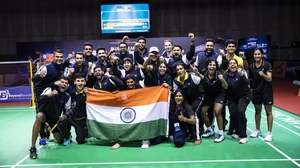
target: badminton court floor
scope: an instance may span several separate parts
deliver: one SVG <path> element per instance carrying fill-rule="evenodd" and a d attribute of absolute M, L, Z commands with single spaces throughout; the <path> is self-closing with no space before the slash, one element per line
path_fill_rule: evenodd
<path fill-rule="evenodd" d="M 77 145 L 76 142 L 67 147 L 58 145 L 51 141 L 46 146 L 37 146 L 39 158 L 35 160 L 31 160 L 28 155 L 31 142 L 31 132 L 35 114 L 34 109 L 27 107 L 11 107 L 0 107 L 0 121 L 1 125 L 0 130 L 0 145 L 0 168 L 7 167 L 72 167 L 76 168 L 91 167 L 114 168 L 124 167 L 145 168 L 163 168 L 167 167 L 178 168 L 201 167 L 211 168 L 221 166 L 222 168 L 243 167 L 247 167 L 264 168 L 268 167 L 277 168 L 289 168 L 300 167 L 300 117 L 277 108 L 273 107 L 274 122 L 273 127 L 273 132 L 274 140 L 270 143 L 263 141 L 263 138 L 249 138 L 249 142 L 243 145 L 239 144 L 237 139 L 233 139 L 226 135 L 226 139 L 222 143 L 218 144 L 213 142 L 213 138 L 209 139 L 204 139 L 200 146 L 195 146 L 191 143 L 187 143 L 183 148 L 175 148 L 172 143 L 168 142 L 160 144 L 155 146 L 151 146 L 147 149 L 141 149 L 139 144 L 124 146 L 117 150 L 111 150 L 109 145 L 105 146 L 96 144 L 91 141 L 87 144 Z M 254 109 L 251 103 L 247 109 L 247 132 L 248 136 L 255 130 L 254 113 Z M 263 112 L 261 126 L 264 136 L 267 130 L 266 116 Z M 73 137 L 75 136 L 73 131 Z"/>

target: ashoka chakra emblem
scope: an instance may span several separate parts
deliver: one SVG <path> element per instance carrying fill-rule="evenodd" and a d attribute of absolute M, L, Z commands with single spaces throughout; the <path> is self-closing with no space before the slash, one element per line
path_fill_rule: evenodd
<path fill-rule="evenodd" d="M 130 108 L 126 107 L 128 108 L 125 108 L 121 111 L 120 116 L 121 120 L 125 123 L 129 123 L 133 122 L 136 117 L 136 111 L 135 113 L 134 109 Z"/>

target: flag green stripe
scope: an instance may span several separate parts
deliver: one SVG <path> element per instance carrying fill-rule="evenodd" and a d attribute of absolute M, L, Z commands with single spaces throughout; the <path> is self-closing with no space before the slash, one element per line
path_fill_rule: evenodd
<path fill-rule="evenodd" d="M 125 142 L 139 140 L 145 140 L 154 138 L 160 136 L 166 136 L 167 134 L 167 120 L 165 119 L 160 119 L 158 120 L 150 121 L 141 123 L 131 124 L 118 124 L 100 123 L 94 120 L 89 120 L 87 121 L 88 125 L 89 135 L 90 137 L 94 137 L 99 139 L 102 141 L 108 141 L 117 142 L 115 141 Z"/>

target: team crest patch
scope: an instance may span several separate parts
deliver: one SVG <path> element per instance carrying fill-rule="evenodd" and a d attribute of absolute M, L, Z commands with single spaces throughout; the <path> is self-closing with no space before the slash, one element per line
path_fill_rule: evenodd
<path fill-rule="evenodd" d="M 136 117 L 136 113 L 134 109 L 127 107 L 123 109 L 120 114 L 120 119 L 125 123 L 130 123 L 134 121 Z"/>

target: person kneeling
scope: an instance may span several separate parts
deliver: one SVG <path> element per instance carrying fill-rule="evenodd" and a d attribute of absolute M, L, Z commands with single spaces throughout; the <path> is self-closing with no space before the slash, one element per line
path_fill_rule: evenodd
<path fill-rule="evenodd" d="M 72 107 L 71 109 L 67 111 L 67 120 L 62 121 L 58 123 L 58 126 L 64 136 L 64 141 L 62 145 L 67 146 L 71 143 L 72 139 L 71 133 L 70 131 L 72 125 L 75 129 L 76 135 L 76 140 L 78 144 L 82 144 L 85 143 L 85 139 L 87 136 L 86 115 L 87 115 L 86 110 L 86 98 L 87 88 L 85 88 L 86 82 L 85 76 L 81 74 L 77 74 L 76 73 L 74 82 L 75 88 L 74 90 L 70 91 L 70 93 L 72 101 Z"/>
<path fill-rule="evenodd" d="M 201 138 L 200 131 L 196 126 L 196 119 L 195 114 L 191 107 L 188 103 L 184 102 L 184 98 L 181 91 L 177 90 L 176 92 L 175 90 L 175 104 L 176 102 L 175 113 L 174 113 L 176 117 L 175 121 L 177 121 L 174 123 L 175 131 L 173 135 L 173 143 L 174 143 L 176 147 L 180 147 L 184 146 L 185 142 L 191 137 L 192 140 L 194 140 L 194 145 L 200 145 L 202 141 Z"/>
<path fill-rule="evenodd" d="M 47 122 L 52 129 L 51 133 L 52 132 L 54 137 L 59 144 L 63 143 L 63 137 L 59 129 L 57 129 L 56 124 L 60 121 L 62 121 L 66 119 L 66 110 L 69 110 L 71 105 L 71 99 L 69 95 L 65 92 L 67 90 L 69 82 L 68 78 L 64 77 L 62 77 L 59 81 L 58 87 L 54 88 L 48 87 L 44 90 L 40 97 L 39 102 L 39 106 L 38 111 L 32 132 L 32 145 L 30 149 L 30 158 L 35 159 L 38 157 L 37 152 L 37 150 L 35 146 L 38 134 L 39 134 L 41 127 L 41 123 L 43 123 Z M 62 111 L 63 115 L 61 116 Z"/>

